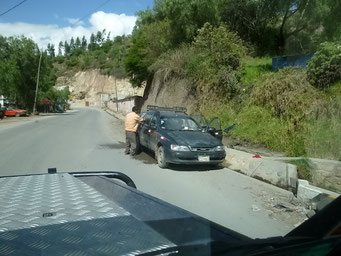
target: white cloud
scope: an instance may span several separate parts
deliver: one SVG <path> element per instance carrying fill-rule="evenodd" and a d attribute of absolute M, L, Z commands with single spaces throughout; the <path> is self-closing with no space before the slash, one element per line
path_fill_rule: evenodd
<path fill-rule="evenodd" d="M 127 34 L 128 30 L 130 34 L 133 29 L 136 21 L 136 17 L 132 16 L 127 16 L 124 14 L 119 15 L 112 13 L 105 13 L 101 11 L 94 13 L 89 20 L 93 27 L 95 31 L 106 29 L 107 33 L 108 32 L 110 31 L 112 36 Z"/>
<path fill-rule="evenodd" d="M 84 35 L 88 40 L 92 32 L 95 33 L 104 29 L 113 37 L 120 35 L 127 35 L 131 33 L 136 21 L 136 17 L 123 14 L 120 15 L 112 13 L 105 13 L 100 11 L 91 15 L 90 20 L 89 18 L 90 26 L 86 28 L 83 23 L 77 19 L 67 19 L 69 23 L 74 24 L 74 26 L 59 27 L 58 25 L 46 25 L 23 23 L 0 23 L 0 35 L 5 36 L 19 36 L 23 35 L 34 40 L 39 46 L 45 49 L 48 43 L 54 44 L 57 52 L 59 41 L 69 41 L 72 37 L 76 38 L 77 36 L 81 38 Z"/>
<path fill-rule="evenodd" d="M 71 24 L 72 25 L 84 25 L 84 22 L 79 20 L 78 18 L 66 18 L 65 20 Z"/>

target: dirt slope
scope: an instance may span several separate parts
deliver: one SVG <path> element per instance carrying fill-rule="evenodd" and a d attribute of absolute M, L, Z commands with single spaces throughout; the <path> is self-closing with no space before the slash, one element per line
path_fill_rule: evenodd
<path fill-rule="evenodd" d="M 147 105 L 155 105 L 169 107 L 175 106 L 182 107 L 187 107 L 188 113 L 196 112 L 197 108 L 197 100 L 194 92 L 190 88 L 188 80 L 175 78 L 165 81 L 162 72 L 157 72 L 154 76 L 154 78 L 150 86 L 144 96 L 146 99 L 142 107 L 142 111 L 146 109 Z"/>
<path fill-rule="evenodd" d="M 101 100 L 101 94 L 104 94 L 106 99 L 109 98 L 115 98 L 116 93 L 115 86 L 115 77 L 100 74 L 100 70 L 90 70 L 86 71 L 82 71 L 78 72 L 71 76 L 61 76 L 57 78 L 56 86 L 69 86 L 71 93 L 72 91 L 73 103 L 83 103 L 86 101 L 90 103 L 90 105 L 98 105 Z M 121 99 L 130 96 L 142 96 L 145 88 L 133 88 L 130 83 L 128 79 L 116 79 L 117 93 L 119 99 Z"/>

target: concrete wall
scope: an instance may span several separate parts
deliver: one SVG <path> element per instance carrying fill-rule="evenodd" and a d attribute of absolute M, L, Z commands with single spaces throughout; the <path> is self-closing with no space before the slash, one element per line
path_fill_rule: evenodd
<path fill-rule="evenodd" d="M 142 97 L 133 97 L 131 98 L 126 99 L 122 100 L 119 100 L 116 105 L 116 101 L 111 101 L 107 102 L 107 107 L 112 111 L 117 112 L 117 106 L 118 104 L 118 111 L 124 113 L 132 112 L 131 111 L 133 106 L 138 106 L 136 107 L 141 108 L 142 102 Z"/>

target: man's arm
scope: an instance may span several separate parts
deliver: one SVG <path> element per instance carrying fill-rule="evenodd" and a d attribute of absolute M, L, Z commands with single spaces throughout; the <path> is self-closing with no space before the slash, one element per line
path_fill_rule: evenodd
<path fill-rule="evenodd" d="M 146 118 L 142 118 L 139 116 L 137 114 L 135 119 L 137 122 L 141 122 L 146 120 Z"/>

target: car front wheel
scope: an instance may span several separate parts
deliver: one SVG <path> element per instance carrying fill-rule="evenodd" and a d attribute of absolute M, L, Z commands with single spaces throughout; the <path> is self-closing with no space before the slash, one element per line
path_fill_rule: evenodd
<path fill-rule="evenodd" d="M 157 153 L 157 158 L 158 166 L 161 168 L 166 168 L 167 166 L 167 162 L 165 160 L 165 156 L 164 149 L 161 145 L 159 148 L 158 146 Z"/>

